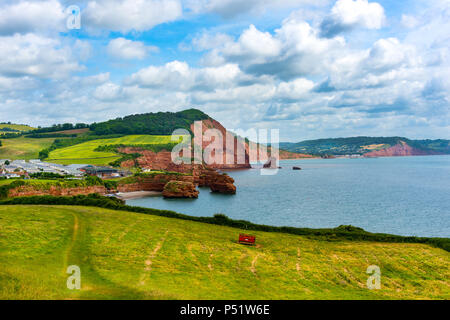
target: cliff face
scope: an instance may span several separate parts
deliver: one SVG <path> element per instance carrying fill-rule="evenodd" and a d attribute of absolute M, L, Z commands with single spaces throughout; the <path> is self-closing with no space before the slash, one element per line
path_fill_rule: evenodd
<path fill-rule="evenodd" d="M 364 157 L 380 157 L 403 156 L 407 156 L 428 155 L 436 155 L 441 153 L 427 150 L 423 150 L 412 147 L 405 142 L 400 140 L 400 143 L 388 148 L 380 150 L 374 151 L 364 154 Z"/>
<path fill-rule="evenodd" d="M 65 196 L 84 195 L 95 193 L 104 195 L 109 193 L 122 192 L 149 191 L 153 191 L 164 192 L 165 189 L 168 196 L 166 188 L 177 183 L 181 186 L 181 192 L 175 197 L 182 197 L 183 193 L 187 197 L 193 197 L 198 192 L 195 188 L 196 185 L 210 187 L 211 191 L 221 193 L 234 194 L 236 190 L 233 179 L 227 175 L 221 174 L 212 169 L 195 169 L 192 175 L 164 174 L 152 174 L 147 176 L 135 177 L 131 180 L 119 182 L 115 190 L 109 190 L 102 186 L 93 186 L 70 188 L 65 188 L 58 186 L 54 186 L 40 189 L 36 186 L 22 186 L 9 190 L 8 197 L 30 196 L 41 195 Z"/>
<path fill-rule="evenodd" d="M 176 181 L 194 183 L 194 176 L 176 175 L 160 174 L 156 174 L 152 175 L 140 177 L 136 177 L 134 182 L 130 183 L 120 183 L 117 187 L 117 191 L 122 192 L 148 191 L 155 191 L 162 192 L 166 184 L 171 181 Z"/>
<path fill-rule="evenodd" d="M 67 196 L 82 195 L 86 195 L 94 193 L 105 194 L 107 193 L 107 189 L 103 186 L 94 186 L 71 188 L 64 188 L 53 186 L 48 189 L 37 189 L 33 187 L 29 186 L 22 186 L 17 188 L 9 190 L 8 195 L 9 197 L 30 196 L 48 195 L 57 196 Z"/>
<path fill-rule="evenodd" d="M 202 120 L 201 130 L 203 138 L 208 129 L 217 129 L 221 134 L 223 140 L 221 144 L 222 158 L 222 163 L 214 163 L 219 161 L 212 161 L 216 157 L 215 150 L 211 148 L 215 140 L 214 135 L 209 141 L 192 139 L 192 147 L 191 154 L 193 159 L 194 155 L 193 145 L 201 143 L 205 163 L 204 167 L 212 169 L 244 169 L 251 168 L 250 161 L 250 148 L 248 143 L 244 140 L 233 135 L 217 121 L 212 118 L 207 120 Z M 181 172 L 190 172 L 200 165 L 192 164 L 183 164 L 177 165 L 172 162 L 171 151 L 161 151 L 156 153 L 152 151 L 140 149 L 139 147 L 126 147 L 118 150 L 120 153 L 131 154 L 142 154 L 136 161 L 130 160 L 122 162 L 122 167 L 131 167 L 137 165 L 142 168 L 148 169 Z M 314 156 L 303 154 L 290 152 L 283 150 L 279 150 L 279 159 L 286 159 L 311 158 Z M 252 158 L 257 159 L 263 162 L 268 160 L 271 155 L 271 150 L 269 146 L 266 153 L 252 155 Z M 227 136 L 232 138 L 233 143 L 227 146 Z M 195 132 L 194 122 L 191 126 L 191 131 Z"/>
<path fill-rule="evenodd" d="M 248 146 L 243 140 L 236 137 L 229 132 L 217 121 L 213 119 L 202 120 L 202 135 L 204 136 L 206 131 L 209 129 L 216 129 L 221 133 L 223 141 L 222 142 L 222 163 L 212 163 L 211 158 L 216 157 L 215 151 L 204 153 L 204 157 L 207 162 L 206 167 L 214 169 L 240 169 L 251 168 Z M 202 138 L 202 151 L 215 141 L 215 137 L 212 137 L 210 141 L 206 141 Z M 233 137 L 233 144 L 227 148 L 227 135 Z M 243 159 L 239 159 L 238 150 L 243 150 Z M 195 132 L 193 123 L 191 127 L 192 132 Z M 196 142 L 194 138 L 193 146 Z M 227 161 L 227 159 L 232 159 L 232 161 Z"/>

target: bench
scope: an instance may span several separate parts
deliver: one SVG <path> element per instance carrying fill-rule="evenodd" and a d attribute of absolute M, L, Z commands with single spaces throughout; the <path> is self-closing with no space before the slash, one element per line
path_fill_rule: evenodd
<path fill-rule="evenodd" d="M 255 244 L 256 238 L 255 236 L 243 234 L 240 234 L 239 237 L 239 242 L 240 244 L 253 245 Z"/>

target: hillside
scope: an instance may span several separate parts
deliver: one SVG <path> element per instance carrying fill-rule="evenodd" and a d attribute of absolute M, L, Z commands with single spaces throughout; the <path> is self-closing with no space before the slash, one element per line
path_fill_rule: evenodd
<path fill-rule="evenodd" d="M 446 299 L 450 298 L 448 288 L 450 254 L 444 250 L 420 244 L 381 243 L 342 240 L 326 241 L 303 236 L 262 232 L 251 232 L 257 236 L 257 247 L 250 247 L 236 244 L 240 229 L 162 217 L 89 207 L 51 206 L 0 206 L 0 299 L 231 299 Z M 69 265 L 78 265 L 81 269 L 81 290 L 67 290 L 66 285 L 67 275 L 65 271 Z M 368 290 L 366 269 L 371 263 L 381 267 L 381 290 Z"/>
<path fill-rule="evenodd" d="M 130 115 L 125 117 L 98 123 L 90 124 L 90 130 L 96 135 L 119 134 L 133 134 L 164 135 L 171 135 L 175 129 L 185 129 L 189 131 L 193 122 L 197 120 L 204 120 L 209 119 L 209 116 L 197 109 L 190 109 L 174 113 L 170 112 L 164 112 Z"/>
<path fill-rule="evenodd" d="M 13 138 L 7 139 L 1 139 L 0 152 L 0 159 L 8 159 L 12 160 L 19 159 L 23 159 L 27 160 L 32 159 L 38 159 L 40 150 L 47 148 L 54 142 L 55 138 L 45 138 L 41 139 L 27 138 L 22 136 L 22 137 Z"/>
<path fill-rule="evenodd" d="M 4 133 L 19 132 L 30 131 L 36 129 L 27 125 L 16 124 L 6 123 L 0 123 L 0 134 Z"/>
<path fill-rule="evenodd" d="M 296 143 L 280 143 L 280 148 L 290 151 L 320 155 L 348 155 L 381 156 L 393 156 L 424 155 L 450 154 L 450 140 L 413 140 L 402 137 L 362 137 L 338 138 L 308 140 Z"/>
<path fill-rule="evenodd" d="M 79 163 L 84 164 L 105 165 L 122 157 L 117 153 L 112 150 L 102 151 L 97 150 L 100 146 L 119 145 L 145 145 L 152 144 L 156 145 L 161 144 L 163 145 L 171 143 L 171 136 L 141 135 L 128 135 L 119 138 L 103 139 L 97 139 L 77 144 L 63 148 L 56 149 L 50 152 L 47 161 L 63 164 Z"/>
<path fill-rule="evenodd" d="M 18 137 L 14 136 L 9 139 L 2 139 L 3 147 L 0 143 L 0 158 L 15 159 L 23 159 L 38 158 L 61 164 L 81 164 L 104 165 L 112 163 L 118 166 L 123 162 L 135 159 L 137 154 L 142 154 L 139 163 L 143 168 L 152 168 L 156 152 L 160 168 L 168 168 L 167 161 L 171 162 L 170 153 L 158 154 L 163 150 L 170 151 L 175 144 L 171 141 L 170 136 L 175 129 L 185 129 L 192 133 L 194 121 L 203 121 L 203 131 L 213 128 L 219 130 L 225 138 L 227 130 L 218 122 L 199 110 L 191 109 L 179 112 L 163 112 L 132 115 L 90 125 L 79 123 L 74 125 L 69 123 L 61 124 L 56 124 L 50 127 L 36 129 L 24 136 Z M 233 150 L 225 149 L 226 138 L 224 141 L 224 162 L 227 154 L 234 153 L 235 164 L 226 164 L 212 165 L 217 169 L 249 168 L 248 146 L 245 142 L 245 163 L 237 164 L 236 147 L 237 141 Z M 308 158 L 312 156 L 280 150 L 280 159 Z M 125 153 L 131 152 L 131 154 L 125 154 L 118 151 L 120 146 Z M 105 146 L 115 146 L 118 148 L 101 148 Z M 204 148 L 210 143 L 203 143 Z M 161 165 L 163 161 L 167 165 Z"/>

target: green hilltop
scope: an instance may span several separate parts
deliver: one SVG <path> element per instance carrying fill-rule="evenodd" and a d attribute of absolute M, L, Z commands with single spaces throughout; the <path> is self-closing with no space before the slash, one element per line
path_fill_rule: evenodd
<path fill-rule="evenodd" d="M 179 129 L 185 129 L 189 131 L 191 124 L 195 121 L 209 119 L 210 117 L 201 111 L 196 109 L 190 109 L 174 113 L 172 112 L 167 112 L 149 113 L 132 115 L 103 122 L 90 124 L 90 130 L 97 135 L 120 134 L 132 134 L 167 135 L 171 135 L 174 130 Z"/>

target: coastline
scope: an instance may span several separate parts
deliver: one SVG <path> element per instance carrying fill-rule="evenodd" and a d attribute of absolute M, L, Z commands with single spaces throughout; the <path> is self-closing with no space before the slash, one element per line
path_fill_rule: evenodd
<path fill-rule="evenodd" d="M 137 198 L 162 196 L 162 192 L 156 191 L 135 191 L 133 192 L 121 192 L 113 194 L 112 196 L 116 197 L 123 200 L 137 199 Z"/>

